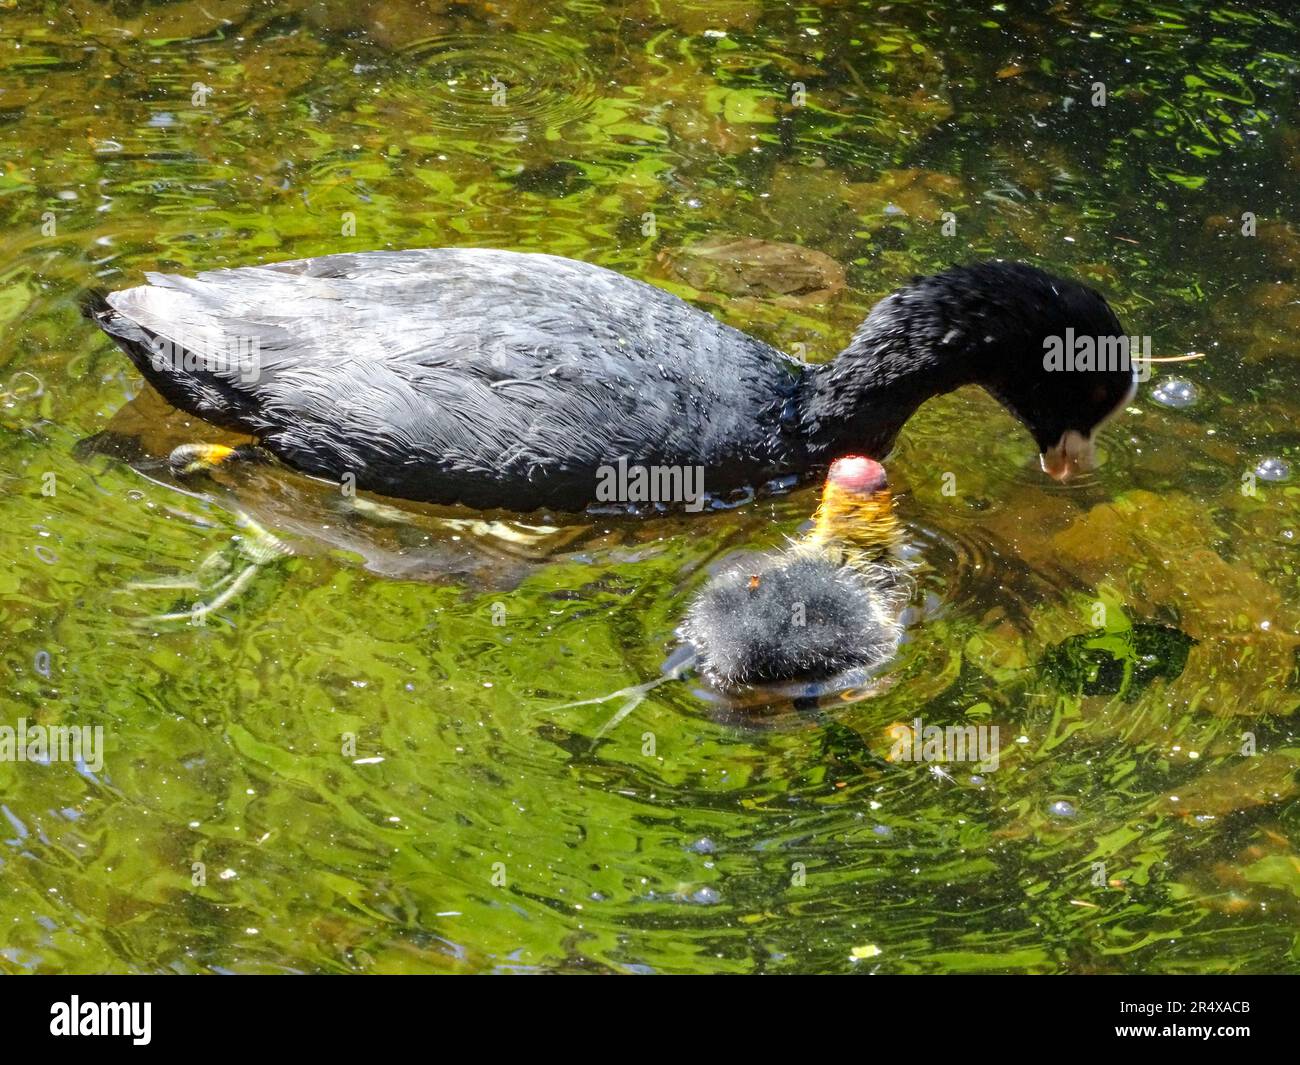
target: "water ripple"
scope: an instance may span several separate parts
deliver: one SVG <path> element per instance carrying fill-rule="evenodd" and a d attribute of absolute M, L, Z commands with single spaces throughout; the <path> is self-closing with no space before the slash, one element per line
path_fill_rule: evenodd
<path fill-rule="evenodd" d="M 579 45 L 553 34 L 449 34 L 428 38 L 409 47 L 404 55 L 416 72 L 405 86 L 392 89 L 398 93 L 420 92 L 421 108 L 432 125 L 450 131 L 480 131 L 532 124 L 557 125 L 581 116 L 589 110 L 595 97 L 594 76 Z"/>

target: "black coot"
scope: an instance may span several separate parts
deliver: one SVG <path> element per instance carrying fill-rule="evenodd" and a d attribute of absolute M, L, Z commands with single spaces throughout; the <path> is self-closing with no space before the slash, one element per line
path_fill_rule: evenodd
<path fill-rule="evenodd" d="M 905 421 L 925 399 L 968 383 L 982 384 L 1027 426 L 1044 455 L 1044 468 L 1061 477 L 1088 460 L 1093 432 L 1131 396 L 1136 376 L 1128 369 L 1054 373 L 1043 366 L 1047 337 L 1121 335 L 1120 323 L 1098 292 L 1023 264 L 993 261 L 921 278 L 878 303 L 842 353 L 825 365 L 806 365 L 647 284 L 596 266 L 549 255 L 482 249 L 434 249 L 338 255 L 185 276 L 149 273 L 147 285 L 87 299 L 87 313 L 128 352 L 147 379 L 173 404 L 217 425 L 250 434 L 277 457 L 300 471 L 392 496 L 481 507 L 578 510 L 601 501 L 598 491 L 619 459 L 643 468 L 701 468 L 704 490 L 715 495 L 821 471 L 836 457 L 854 451 L 883 458 Z"/>

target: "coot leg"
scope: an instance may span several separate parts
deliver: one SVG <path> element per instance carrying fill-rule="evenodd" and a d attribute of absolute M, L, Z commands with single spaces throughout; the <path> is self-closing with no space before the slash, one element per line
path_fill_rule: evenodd
<path fill-rule="evenodd" d="M 663 684 L 680 679 L 683 672 L 695 662 L 692 657 L 674 667 L 659 677 L 641 684 L 623 688 L 603 696 L 568 703 L 552 708 L 558 710 L 582 706 L 603 704 L 621 698 L 625 700 L 612 716 L 596 731 L 591 742 L 592 748 L 604 736 L 631 714 L 645 699 L 649 692 Z"/>
<path fill-rule="evenodd" d="M 250 582 L 259 567 L 258 563 L 250 563 L 213 598 L 208 602 L 197 603 L 187 610 L 148 616 L 135 622 L 139 626 L 148 626 L 179 621 L 197 622 L 213 611 L 220 609 L 239 595 Z M 211 592 L 230 579 L 229 578 L 224 579 L 207 591 Z"/>
<path fill-rule="evenodd" d="M 155 581 L 130 583 L 117 591 L 122 592 L 165 590 L 194 590 L 202 596 L 187 608 L 148 616 L 134 621 L 139 627 L 174 622 L 200 623 L 211 613 L 224 607 L 238 597 L 251 582 L 259 569 L 291 554 L 288 545 L 242 512 L 237 519 L 242 532 L 233 537 L 230 545 L 219 549 L 207 557 L 192 576 L 167 578 Z M 236 569 L 239 562 L 245 563 L 241 568 Z"/>

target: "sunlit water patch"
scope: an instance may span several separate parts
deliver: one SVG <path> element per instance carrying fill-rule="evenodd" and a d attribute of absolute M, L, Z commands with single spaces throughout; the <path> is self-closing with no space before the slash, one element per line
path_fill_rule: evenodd
<path fill-rule="evenodd" d="M 1297 141 L 1276 90 L 1298 50 L 1293 27 L 1269 11 L 1218 16 L 1025 14 L 953 6 L 939 22 L 906 5 L 456 5 L 434 21 L 408 4 L 256 7 L 178 2 L 153 11 L 6 9 L 0 103 L 0 331 L 0 617 L 5 675 L 1 724 L 102 726 L 105 765 L 0 761 L 0 968 L 9 971 L 1193 972 L 1296 971 L 1298 486 L 1294 357 L 1296 224 L 1280 206 L 1245 238 L 1239 213 L 1293 171 Z M 1208 359 L 1175 369 L 1197 392 L 1190 406 L 1158 374 L 1100 439 L 1101 467 L 1072 487 L 1045 482 L 1028 436 L 987 396 L 963 391 L 925 405 L 889 459 L 912 584 L 903 645 L 872 683 L 728 707 L 688 668 L 678 630 L 693 594 L 734 553 L 779 549 L 812 515 L 815 486 L 695 518 L 473 514 L 343 498 L 335 489 L 266 465 L 178 483 L 164 461 L 175 444 L 223 439 L 203 425 L 159 410 L 120 354 L 78 317 L 78 290 L 138 283 L 148 268 L 183 272 L 345 250 L 483 243 L 569 254 L 664 284 L 785 349 L 829 357 L 879 296 L 914 274 L 990 254 L 1025 258 L 1099 286 L 1159 353 L 1205 349 Z M 999 731 L 998 767 L 890 758 L 897 728 L 915 723 Z M 763 268 L 726 285 L 666 266 L 709 237 L 760 241 Z M 816 300 L 786 300 L 793 244 L 838 266 Z M 1085 108 L 1094 75 L 1109 83 L 1111 105 Z"/>

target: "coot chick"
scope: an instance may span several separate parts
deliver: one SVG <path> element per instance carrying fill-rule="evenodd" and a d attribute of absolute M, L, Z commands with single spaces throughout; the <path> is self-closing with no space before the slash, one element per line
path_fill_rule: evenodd
<path fill-rule="evenodd" d="M 791 680 L 822 680 L 855 670 L 871 672 L 892 658 L 903 632 L 898 617 L 906 595 L 897 567 L 888 560 L 897 535 L 883 469 L 871 459 L 854 457 L 837 460 L 831 468 L 812 532 L 785 550 L 735 564 L 714 577 L 693 601 L 680 631 L 696 650 L 695 669 L 719 687 L 730 690 Z"/>
<path fill-rule="evenodd" d="M 550 255 L 486 249 L 431 249 L 342 254 L 183 276 L 149 272 L 147 285 L 87 298 L 86 313 L 126 351 L 150 383 L 173 405 L 222 427 L 249 434 L 287 464 L 309 474 L 395 497 L 487 508 L 581 510 L 600 502 L 610 467 L 620 460 L 649 471 L 700 469 L 706 492 L 714 496 L 818 472 L 846 452 L 885 457 L 902 425 L 924 400 L 972 382 L 983 386 L 1030 429 L 1049 472 L 1062 477 L 1089 461 L 1094 431 L 1129 399 L 1137 382 L 1132 368 L 1056 373 L 1043 365 L 1047 337 L 1119 336 L 1124 331 L 1104 298 L 1092 289 L 1021 263 L 997 261 L 953 268 L 915 281 L 879 302 L 835 360 L 807 365 L 650 285 L 600 267 Z"/>

